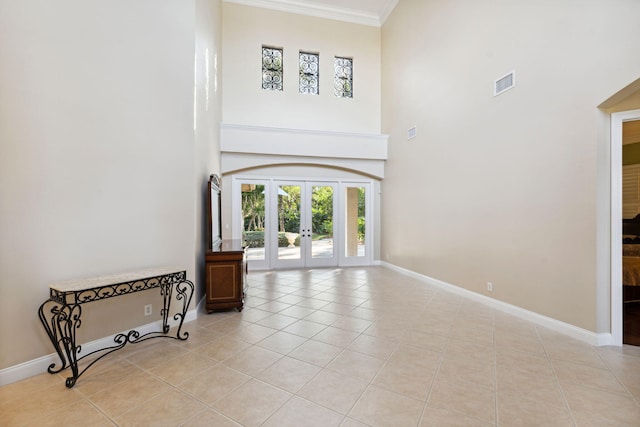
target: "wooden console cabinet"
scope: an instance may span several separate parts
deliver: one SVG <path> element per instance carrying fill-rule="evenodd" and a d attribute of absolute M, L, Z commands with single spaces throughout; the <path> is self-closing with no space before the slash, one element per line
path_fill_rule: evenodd
<path fill-rule="evenodd" d="M 206 279 L 206 310 L 210 313 L 218 309 L 236 308 L 239 312 L 243 309 L 246 268 L 245 249 L 242 244 L 241 240 L 222 240 L 219 244 L 206 252 L 205 257 Z"/>

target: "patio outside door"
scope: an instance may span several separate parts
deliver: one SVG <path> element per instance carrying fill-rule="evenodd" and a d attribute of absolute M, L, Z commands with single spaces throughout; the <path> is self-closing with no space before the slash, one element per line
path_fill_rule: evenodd
<path fill-rule="evenodd" d="M 233 235 L 241 236 L 247 245 L 247 257 L 249 268 L 258 270 L 294 268 L 369 265 L 372 257 L 371 218 L 370 184 L 365 182 L 293 180 L 279 179 L 259 179 L 241 178 L 233 182 L 237 203 L 235 213 L 240 217 Z"/>
<path fill-rule="evenodd" d="M 275 194 L 276 200 L 272 205 L 277 209 L 274 216 L 275 221 L 271 228 L 272 253 L 275 254 L 273 268 L 291 268 L 337 266 L 337 248 L 334 244 L 334 232 L 336 205 L 336 184 L 328 182 L 308 182 L 274 181 Z"/>

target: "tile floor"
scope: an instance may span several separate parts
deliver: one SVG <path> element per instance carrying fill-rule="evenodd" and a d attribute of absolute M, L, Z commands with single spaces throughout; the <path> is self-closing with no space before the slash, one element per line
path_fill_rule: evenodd
<path fill-rule="evenodd" d="M 0 426 L 323 426 L 422 426 L 640 426 L 640 347 L 596 348 L 381 267 L 270 272 L 252 272 L 244 310 L 205 314 L 186 326 L 191 335 L 186 342 L 155 340 L 128 347 L 105 358 L 80 378 L 74 389 L 65 389 L 62 375 L 43 374 L 0 388 Z"/>

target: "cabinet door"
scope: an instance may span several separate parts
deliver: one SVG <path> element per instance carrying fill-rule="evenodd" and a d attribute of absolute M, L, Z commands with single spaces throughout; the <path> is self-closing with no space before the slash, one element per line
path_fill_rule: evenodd
<path fill-rule="evenodd" d="M 238 267 L 238 263 L 231 262 L 227 263 L 207 263 L 207 298 L 208 302 L 215 302 L 238 301 L 241 299 L 241 287 L 239 286 L 240 280 L 239 274 L 243 273 Z"/>

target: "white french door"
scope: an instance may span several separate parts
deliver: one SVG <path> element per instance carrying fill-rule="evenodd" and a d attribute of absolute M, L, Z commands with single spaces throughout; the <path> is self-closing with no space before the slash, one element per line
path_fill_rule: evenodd
<path fill-rule="evenodd" d="M 268 231 L 268 225 L 271 221 L 271 214 L 269 192 L 270 194 L 270 180 L 264 180 L 247 178 L 233 180 L 234 219 L 233 223 L 234 229 L 232 238 L 242 239 L 247 248 L 247 261 L 250 268 L 262 270 L 271 268 L 269 256 L 270 238 Z"/>
<path fill-rule="evenodd" d="M 341 219 L 338 221 L 339 243 L 338 253 L 340 266 L 368 265 L 371 261 L 373 246 L 371 236 L 371 220 L 372 204 L 370 194 L 370 183 L 341 182 L 340 186 L 339 211 Z"/>
<path fill-rule="evenodd" d="M 275 223 L 271 223 L 271 252 L 274 258 L 273 268 L 282 268 L 324 267 L 337 265 L 337 248 L 334 244 L 333 228 L 336 221 L 336 184 L 331 182 L 289 181 L 273 181 L 272 190 L 272 204 L 276 209 L 273 216 Z"/>
<path fill-rule="evenodd" d="M 242 237 L 248 246 L 247 258 L 250 269 L 289 269 L 298 268 L 367 265 L 371 263 L 372 249 L 370 183 L 323 180 L 277 179 L 250 179 L 236 178 L 234 182 L 234 209 L 240 215 L 233 215 L 240 220 L 234 223 L 234 236 Z"/>

